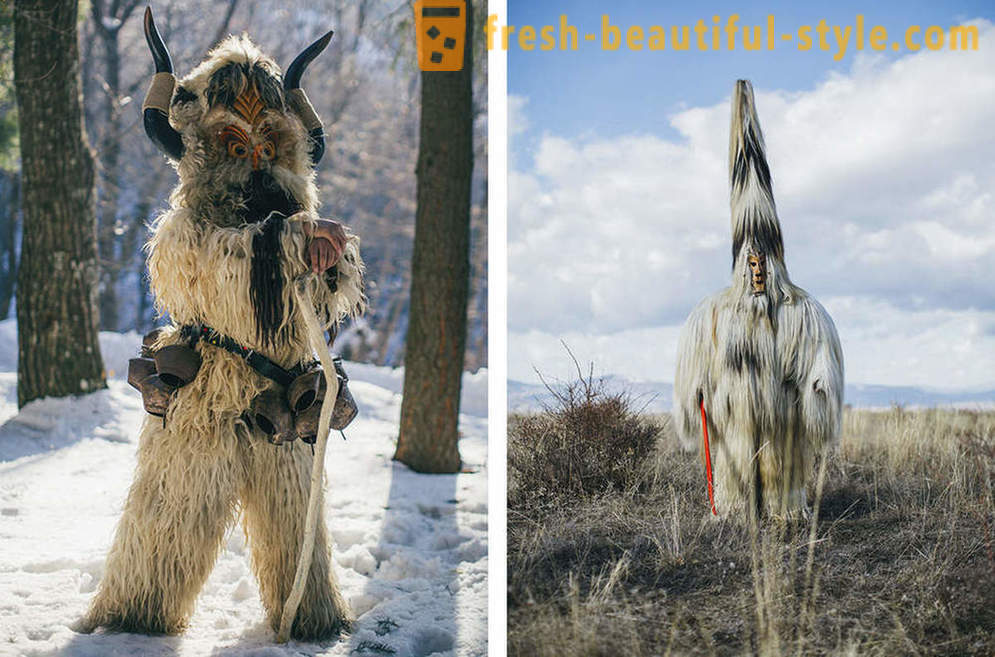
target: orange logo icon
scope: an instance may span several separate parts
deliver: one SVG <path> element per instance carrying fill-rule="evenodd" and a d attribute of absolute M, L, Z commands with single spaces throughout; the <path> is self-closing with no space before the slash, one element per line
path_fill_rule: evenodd
<path fill-rule="evenodd" d="M 458 71 L 463 68 L 466 27 L 466 0 L 417 0 L 414 5 L 416 38 L 416 45 L 420 70 L 425 71 Z"/>

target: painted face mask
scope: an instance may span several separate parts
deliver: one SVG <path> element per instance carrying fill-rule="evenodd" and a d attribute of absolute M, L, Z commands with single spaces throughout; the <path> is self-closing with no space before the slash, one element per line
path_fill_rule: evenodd
<path fill-rule="evenodd" d="M 143 120 L 147 135 L 166 156 L 177 162 L 181 162 L 190 145 L 187 128 L 193 123 L 207 125 L 218 123 L 214 137 L 228 157 L 250 161 L 254 170 L 276 159 L 281 146 L 277 138 L 281 124 L 278 119 L 290 110 L 307 131 L 308 150 L 312 165 L 317 165 L 323 156 L 325 147 L 323 126 L 301 86 L 301 79 L 309 64 L 326 48 L 333 34 L 331 30 L 309 46 L 294 59 L 281 80 L 279 70 L 270 59 L 260 54 L 250 42 L 233 39 L 211 52 L 207 60 L 195 69 L 177 90 L 171 57 L 148 11 L 145 18 L 146 38 L 154 59 L 156 72 L 143 105 Z"/>
<path fill-rule="evenodd" d="M 750 272 L 752 290 L 755 295 L 763 294 L 766 289 L 767 267 L 766 258 L 764 254 L 760 253 L 751 252 L 747 259 Z"/>

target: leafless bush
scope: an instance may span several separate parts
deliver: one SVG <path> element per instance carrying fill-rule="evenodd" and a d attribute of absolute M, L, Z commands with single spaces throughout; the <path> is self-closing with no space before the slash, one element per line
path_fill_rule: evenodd
<path fill-rule="evenodd" d="M 658 428 L 638 413 L 628 392 L 607 392 L 604 383 L 591 373 L 567 384 L 546 386 L 554 399 L 542 413 L 513 417 L 510 422 L 508 440 L 509 504 L 520 510 L 541 508 L 551 504 L 626 489 L 640 484 L 654 450 Z"/>

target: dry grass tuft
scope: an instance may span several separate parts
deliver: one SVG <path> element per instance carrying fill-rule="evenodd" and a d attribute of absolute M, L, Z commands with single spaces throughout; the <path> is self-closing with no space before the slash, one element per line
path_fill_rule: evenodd
<path fill-rule="evenodd" d="M 995 558 L 993 548 L 995 457 L 995 413 L 947 410 L 846 411 L 840 449 L 820 461 L 821 475 L 808 494 L 816 500 L 810 521 L 764 521 L 758 526 L 711 518 L 699 457 L 680 450 L 668 416 L 646 417 L 581 382 L 574 396 L 560 394 L 557 406 L 537 415 L 512 417 L 509 426 L 509 653 L 513 655 L 840 655 L 995 655 Z M 644 439 L 651 431 L 655 437 L 647 449 Z"/>

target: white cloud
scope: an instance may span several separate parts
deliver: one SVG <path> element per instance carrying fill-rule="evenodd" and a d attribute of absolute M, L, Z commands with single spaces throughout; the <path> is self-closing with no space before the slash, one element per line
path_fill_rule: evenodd
<path fill-rule="evenodd" d="M 775 193 L 785 237 L 787 265 L 794 281 L 823 300 L 833 313 L 847 350 L 849 379 L 853 382 L 928 385 L 992 385 L 995 381 L 995 157 L 995 26 L 980 20 L 977 52 L 923 51 L 893 61 L 860 56 L 847 75 L 833 74 L 808 92 L 765 90 L 762 79 L 753 80 L 775 181 Z M 511 376 L 527 374 L 526 356 L 554 368 L 563 355 L 556 336 L 574 335 L 579 347 L 604 358 L 597 367 L 636 379 L 671 380 L 677 328 L 698 299 L 728 284 L 730 261 L 727 177 L 728 101 L 685 110 L 669 119 L 680 138 L 672 141 L 651 135 L 567 139 L 546 133 L 535 146 L 533 170 L 509 172 L 509 340 Z M 517 115 L 527 110 L 527 100 L 517 96 Z"/>
<path fill-rule="evenodd" d="M 913 311 L 899 309 L 886 301 L 863 296 L 827 298 L 824 304 L 835 320 L 843 344 L 848 381 L 889 385 L 910 385 L 941 389 L 989 388 L 995 381 L 995 309 L 962 311 L 946 309 L 928 309 Z"/>
<path fill-rule="evenodd" d="M 595 367 L 595 374 L 622 373 L 631 381 L 671 381 L 676 362 L 676 347 L 679 325 L 627 330 L 601 334 L 593 334 L 580 330 L 554 334 L 542 331 L 509 332 L 509 379 L 530 382 L 537 381 L 536 370 L 547 379 L 569 380 L 576 378 L 576 369 L 568 352 L 567 347 L 585 371 L 593 363 Z"/>
<path fill-rule="evenodd" d="M 525 132 L 529 127 L 529 122 L 525 112 L 528 101 L 526 97 L 509 93 L 508 98 L 508 138 L 511 139 Z"/>
<path fill-rule="evenodd" d="M 861 297 L 832 297 L 822 300 L 836 322 L 843 344 L 847 382 L 897 386 L 912 386 L 942 390 L 987 389 L 992 386 L 995 369 L 995 311 L 899 310 L 887 302 Z M 575 378 L 575 369 L 563 345 L 567 345 L 585 369 L 593 362 L 597 373 L 620 374 L 632 381 L 673 381 L 680 324 L 598 333 L 578 330 L 555 333 L 536 329 L 509 332 L 509 379 L 537 383 L 536 368 L 543 376 L 565 380 Z"/>

